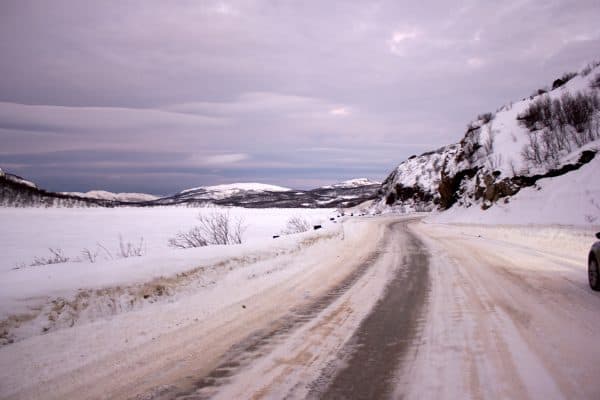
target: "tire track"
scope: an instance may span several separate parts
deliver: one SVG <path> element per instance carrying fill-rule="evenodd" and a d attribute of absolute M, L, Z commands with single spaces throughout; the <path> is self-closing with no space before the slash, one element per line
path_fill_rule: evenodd
<path fill-rule="evenodd" d="M 256 359 L 266 354 L 276 345 L 284 340 L 297 329 L 309 321 L 313 320 L 320 313 L 352 287 L 383 254 L 381 250 L 387 248 L 392 235 L 388 232 L 393 224 L 386 228 L 386 233 L 375 250 L 344 279 L 336 286 L 324 295 L 317 298 L 307 304 L 292 309 L 287 315 L 272 323 L 267 327 L 251 334 L 244 340 L 233 346 L 223 357 L 219 365 L 204 377 L 199 378 L 188 377 L 188 381 L 165 388 L 157 392 L 136 397 L 139 399 L 166 400 L 164 399 L 194 400 L 210 398 L 220 387 L 227 384 L 239 371 L 248 366 Z"/>
<path fill-rule="evenodd" d="M 407 229 L 406 222 L 392 224 L 392 228 L 406 236 L 407 243 L 402 263 L 395 277 L 389 282 L 384 293 L 371 312 L 362 322 L 342 353 L 347 355 L 344 367 L 335 371 L 324 371 L 309 393 L 309 398 L 338 399 L 379 399 L 391 397 L 397 383 L 395 379 L 403 358 L 411 346 L 421 323 L 422 310 L 427 298 L 429 287 L 429 256 L 425 246 L 418 238 Z"/>

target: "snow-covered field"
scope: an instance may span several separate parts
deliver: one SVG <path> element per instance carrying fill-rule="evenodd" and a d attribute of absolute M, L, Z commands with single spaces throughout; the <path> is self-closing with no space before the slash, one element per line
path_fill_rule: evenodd
<path fill-rule="evenodd" d="M 11 314 L 27 312 L 32 302 L 23 300 L 71 295 L 79 289 L 100 288 L 143 282 L 159 277 L 169 276 L 204 265 L 212 265 L 229 258 L 239 257 L 250 252 L 273 251 L 279 246 L 291 248 L 301 239 L 301 235 L 294 235 L 277 239 L 275 247 L 272 236 L 280 233 L 291 216 L 300 216 L 312 224 L 323 224 L 326 229 L 333 211 L 326 209 L 268 209 L 156 207 L 152 208 L 116 208 L 112 209 L 92 208 L 57 208 L 49 209 L 27 208 L 0 208 L 0 219 L 2 226 L 0 233 L 0 247 L 2 255 L 0 262 L 0 320 Z M 187 231 L 198 223 L 197 218 L 199 214 L 209 215 L 217 211 L 228 212 L 232 221 L 240 217 L 246 227 L 241 245 L 223 246 L 211 246 L 193 249 L 176 249 L 169 247 L 168 240 L 181 231 Z M 37 266 L 30 266 L 35 257 L 50 257 L 49 248 L 62 249 L 64 255 L 74 261 L 65 263 Z M 138 247 L 142 239 L 144 255 L 140 257 L 119 258 L 120 238 Z M 96 262 L 91 264 L 81 253 L 86 248 L 98 254 Z"/>
<path fill-rule="evenodd" d="M 115 254 L 119 246 L 119 235 L 125 241 L 137 244 L 143 237 L 146 254 L 151 256 L 176 251 L 168 246 L 168 240 L 178 232 L 188 230 L 198 224 L 197 215 L 208 215 L 216 211 L 228 212 L 232 219 L 241 218 L 247 228 L 243 235 L 243 243 L 256 243 L 269 239 L 284 229 L 287 221 L 292 216 L 299 216 L 314 224 L 323 223 L 333 215 L 333 209 L 268 209 L 216 208 L 156 207 L 148 208 L 124 207 L 122 208 L 51 208 L 0 208 L 0 219 L 2 226 L 0 237 L 2 256 L 0 263 L 0 273 L 10 270 L 21 263 L 28 264 L 36 257 L 49 255 L 48 248 L 61 248 L 69 258 L 81 257 L 80 253 L 84 248 L 95 249 L 98 242 Z M 80 268 L 90 267 L 83 263 Z M 99 258 L 104 260 L 103 253 Z"/>

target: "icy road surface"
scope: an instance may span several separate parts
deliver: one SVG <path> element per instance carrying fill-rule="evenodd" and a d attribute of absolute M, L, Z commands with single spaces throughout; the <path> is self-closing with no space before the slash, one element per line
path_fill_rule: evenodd
<path fill-rule="evenodd" d="M 140 399 L 263 398 L 446 398 L 583 399 L 600 398 L 600 382 L 597 378 L 600 361 L 600 294 L 588 289 L 585 262 L 592 236 L 536 235 L 536 228 L 485 227 L 427 224 L 415 219 L 384 217 L 349 220 L 344 240 L 327 240 L 327 249 L 319 248 L 318 242 L 289 258 L 271 260 L 265 270 L 253 266 L 242 295 L 236 293 L 230 276 L 215 285 L 231 291 L 231 301 L 225 296 L 206 313 L 201 311 L 206 298 L 192 293 L 173 302 L 158 302 L 143 309 L 25 339 L 0 348 L 0 398 L 136 398 Z"/>

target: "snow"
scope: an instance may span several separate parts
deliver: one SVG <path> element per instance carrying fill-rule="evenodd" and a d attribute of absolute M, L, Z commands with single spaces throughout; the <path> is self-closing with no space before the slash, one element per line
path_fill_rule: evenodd
<path fill-rule="evenodd" d="M 181 377 L 192 377 L 191 386 L 225 360 L 234 373 L 197 395 L 203 398 L 307 398 L 323 372 L 341 370 L 353 333 L 380 298 L 390 280 L 399 272 L 414 249 L 403 235 L 382 240 L 397 217 L 353 218 L 321 230 L 249 247 L 230 246 L 229 262 L 203 272 L 196 287 L 161 298 L 151 298 L 143 307 L 93 318 L 75 320 L 74 325 L 31 336 L 0 348 L 0 397 L 35 398 L 78 398 L 86 387 L 85 398 L 131 398 L 182 383 Z M 410 228 L 423 241 L 429 254 L 429 274 L 431 282 L 426 309 L 416 327 L 417 337 L 413 339 L 392 384 L 397 389 L 392 398 L 598 398 L 598 386 L 594 368 L 600 358 L 600 348 L 588 345 L 600 328 L 596 317 L 600 299 L 586 287 L 585 250 L 594 239 L 586 230 L 562 227 L 459 225 L 414 222 Z M 368 265 L 363 276 L 315 315 L 305 314 L 302 305 L 317 300 L 340 285 L 356 265 Z M 294 316 L 307 319 L 290 330 L 284 325 Z M 194 265 L 214 264 L 198 254 Z M 98 307 L 116 297 L 106 298 L 104 302 L 90 297 Z M 133 272 L 144 265 L 122 265 Z M 183 286 L 187 277 L 176 283 Z"/>
<path fill-rule="evenodd" d="M 184 190 L 179 193 L 186 193 L 194 191 L 204 190 L 210 192 L 220 193 L 222 196 L 227 197 L 240 192 L 247 191 L 259 192 L 266 191 L 277 192 L 290 191 L 290 188 L 267 184 L 250 182 L 248 183 L 237 183 L 208 186 L 203 186 Z"/>
<path fill-rule="evenodd" d="M 494 137 L 494 144 L 493 153 L 480 159 L 480 163 L 493 163 L 493 169 L 501 171 L 503 176 L 513 176 L 513 170 L 520 171 L 528 167 L 524 162 L 521 156 L 521 150 L 528 144 L 527 128 L 521 126 L 517 118 L 521 114 L 528 108 L 530 104 L 541 96 L 547 96 L 552 100 L 557 99 L 567 92 L 572 94 L 590 91 L 590 82 L 596 74 L 600 72 L 600 66 L 597 66 L 585 77 L 580 74 L 575 76 L 564 85 L 550 91 L 545 94 L 525 98 L 500 108 L 491 121 L 481 127 L 480 143 L 485 143 L 491 133 Z M 546 172 L 541 170 L 532 172 Z"/>
<path fill-rule="evenodd" d="M 354 188 L 364 186 L 374 185 L 381 184 L 381 182 L 376 181 L 365 178 L 357 178 L 348 180 L 332 185 L 322 186 L 321 189 L 344 188 Z"/>
<path fill-rule="evenodd" d="M 509 198 L 508 203 L 501 199 L 494 206 L 483 211 L 477 204 L 467 208 L 461 207 L 454 207 L 429 218 L 430 222 L 451 223 L 503 224 L 557 224 L 584 227 L 600 227 L 600 180 L 598 176 L 600 169 L 600 155 L 597 155 L 593 160 L 579 169 L 557 177 L 538 180 L 535 186 L 523 188 L 515 195 Z M 598 140 L 593 145 L 600 144 Z"/>
<path fill-rule="evenodd" d="M 597 198 L 598 180 L 591 171 L 593 167 L 585 168 L 585 175 L 578 175 L 576 171 L 551 180 L 545 180 L 534 188 L 526 188 L 508 200 L 511 204 L 505 205 L 503 197 L 493 204 L 487 195 L 482 198 L 480 189 L 494 189 L 495 184 L 514 185 L 507 180 L 515 176 L 542 175 L 565 164 L 577 162 L 583 150 L 600 150 L 600 139 L 579 147 L 573 143 L 573 154 L 563 154 L 557 165 L 550 164 L 536 165 L 524 159 L 522 151 L 529 143 L 529 130 L 519 122 L 518 117 L 543 95 L 537 95 L 500 107 L 489 121 L 484 118 L 471 122 L 469 129 L 460 142 L 418 156 L 414 156 L 403 162 L 393 171 L 383 184 L 383 195 L 373 207 L 372 212 L 429 210 L 437 208 L 436 203 L 441 197 L 439 187 L 442 177 L 454 178 L 462 171 L 468 173 L 462 177 L 459 189 L 451 187 L 458 199 L 449 211 L 444 213 L 440 220 L 457 221 L 461 219 L 479 221 L 500 221 L 506 217 L 510 222 L 522 221 L 526 223 L 554 223 L 582 225 L 598 223 L 598 202 Z M 543 94 L 551 100 L 557 99 L 567 93 L 589 92 L 595 90 L 590 87 L 590 83 L 600 72 L 598 64 L 588 75 L 579 74 L 562 86 Z M 404 187 L 418 187 L 433 200 L 420 200 L 418 196 L 397 199 L 391 208 L 386 200 L 394 201 L 398 184 Z M 484 202 L 490 208 L 484 212 L 480 208 Z M 444 201 L 449 204 L 449 196 L 446 189 Z M 539 200 L 542 207 L 535 206 Z M 597 160 L 593 165 L 598 168 Z M 522 204 L 522 211 L 517 210 Z M 541 194 L 533 193 L 539 190 Z"/>
<path fill-rule="evenodd" d="M 587 251 L 595 240 L 590 230 L 553 226 L 534 226 L 454 225 L 428 223 L 415 225 L 415 230 L 431 251 L 430 270 L 432 285 L 429 310 L 419 343 L 410 355 L 403 386 L 398 386 L 404 398 L 598 398 L 600 388 L 594 371 L 600 357 L 600 348 L 588 344 L 594 342 L 600 327 L 597 316 L 600 297 L 590 290 L 587 281 Z"/>
<path fill-rule="evenodd" d="M 372 248 L 360 245 L 368 239 L 376 243 L 384 230 L 374 224 L 365 227 L 351 221 L 342 228 L 341 224 L 332 225 L 322 230 L 269 241 L 269 245 L 263 248 L 251 248 L 241 251 L 242 246 L 229 246 L 236 258 L 203 273 L 197 287 L 187 292 L 165 298 L 150 299 L 144 307 L 76 322 L 72 328 L 53 330 L 43 334 L 37 334 L 0 348 L 0 397 L 26 390 L 20 396 L 28 398 L 43 398 L 48 392 L 43 388 L 50 380 L 53 388 L 50 392 L 54 398 L 69 398 L 74 396 L 62 391 L 75 388 L 83 382 L 95 382 L 88 397 L 129 397 L 109 394 L 116 386 L 133 382 L 130 378 L 158 375 L 157 380 L 143 378 L 146 385 L 155 386 L 181 368 L 194 368 L 194 374 L 200 373 L 196 367 L 188 365 L 200 360 L 207 365 L 212 365 L 231 347 L 270 322 L 287 314 L 300 301 L 320 296 L 342 279 L 352 270 L 347 265 L 363 260 Z M 383 279 L 375 289 L 371 289 L 359 302 L 364 312 L 368 311 L 368 303 L 374 301 L 383 284 Z M 177 365 L 170 369 L 153 370 L 156 361 L 177 360 Z M 93 303 L 88 309 L 105 305 L 106 301 L 114 305 L 115 297 Z M 385 275 L 385 268 L 373 268 L 372 274 Z M 189 257 L 197 265 L 206 260 L 201 257 Z M 109 379 L 111 387 L 96 384 L 103 379 Z M 135 268 L 132 264 L 129 269 L 143 267 L 141 261 Z M 129 301 L 117 302 L 120 308 Z M 126 374 L 125 382 L 120 376 L 121 372 Z M 68 382 L 58 384 L 65 376 Z M 126 289 L 115 288 L 116 294 Z M 145 390 L 136 386 L 134 390 Z"/>
<path fill-rule="evenodd" d="M 142 202 L 155 200 L 159 198 L 159 196 L 143 193 L 115 193 L 102 190 L 94 190 L 83 193 L 81 192 L 63 192 L 63 194 L 76 196 L 81 197 L 91 198 L 103 200 L 117 201 L 128 202 Z"/>
<path fill-rule="evenodd" d="M 242 218 L 247 228 L 243 235 L 243 244 L 236 246 L 213 246 L 195 249 L 174 249 L 168 246 L 168 240 L 181 231 L 186 231 L 196 225 L 196 217 L 200 214 L 209 214 L 223 209 L 217 208 L 199 208 L 165 207 L 142 208 L 124 207 L 120 208 L 52 208 L 48 209 L 26 208 L 0 208 L 0 219 L 3 223 L 0 238 L 2 258 L 0 262 L 0 319 L 12 313 L 25 311 L 30 305 L 24 299 L 48 296 L 71 295 L 78 289 L 113 286 L 147 281 L 157 277 L 171 275 L 202 265 L 210 265 L 220 260 L 239 256 L 250 251 L 274 251 L 272 236 L 284 229 L 287 221 L 292 216 L 300 216 L 312 224 L 326 225 L 333 210 L 326 209 L 249 209 L 233 208 L 225 209 L 232 219 Z M 99 253 L 98 261 L 94 263 L 83 261 L 33 267 L 29 265 L 35 257 L 49 256 L 48 248 L 61 249 L 68 258 L 82 258 L 82 250 L 86 248 Z M 120 259 L 116 258 L 120 239 L 137 245 L 143 237 L 145 256 Z M 277 245 L 293 246 L 300 237 L 278 238 Z M 107 249 L 115 259 L 110 259 L 98 244 Z"/>

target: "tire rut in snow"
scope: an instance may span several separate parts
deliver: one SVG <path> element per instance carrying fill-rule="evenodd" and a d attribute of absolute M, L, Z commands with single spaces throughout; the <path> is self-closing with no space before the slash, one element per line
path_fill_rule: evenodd
<path fill-rule="evenodd" d="M 354 285 L 376 261 L 382 255 L 378 249 L 368 255 L 366 260 L 341 282 L 327 293 L 319 297 L 308 304 L 291 310 L 289 314 L 274 322 L 267 328 L 254 333 L 241 342 L 235 345 L 224 355 L 223 360 L 217 367 L 207 375 L 183 387 L 173 386 L 169 389 L 156 396 L 150 396 L 153 400 L 164 399 L 194 400 L 210 398 L 220 386 L 225 384 L 242 368 L 249 365 L 252 361 L 268 353 L 273 346 L 287 337 L 301 326 L 311 320 Z M 385 248 L 385 244 L 380 243 L 376 249 Z"/>
<path fill-rule="evenodd" d="M 420 319 L 429 289 L 428 269 L 429 257 L 426 248 L 420 240 L 407 230 L 405 224 L 394 225 L 405 231 L 407 236 L 407 244 L 401 267 L 387 286 L 384 294 L 367 317 L 362 322 L 352 338 L 341 353 L 347 355 L 342 366 L 335 368 L 342 363 L 331 364 L 314 383 L 307 398 L 340 399 L 379 399 L 392 397 L 395 387 L 395 377 L 402 363 L 402 358 L 410 347 L 419 328 Z"/>

